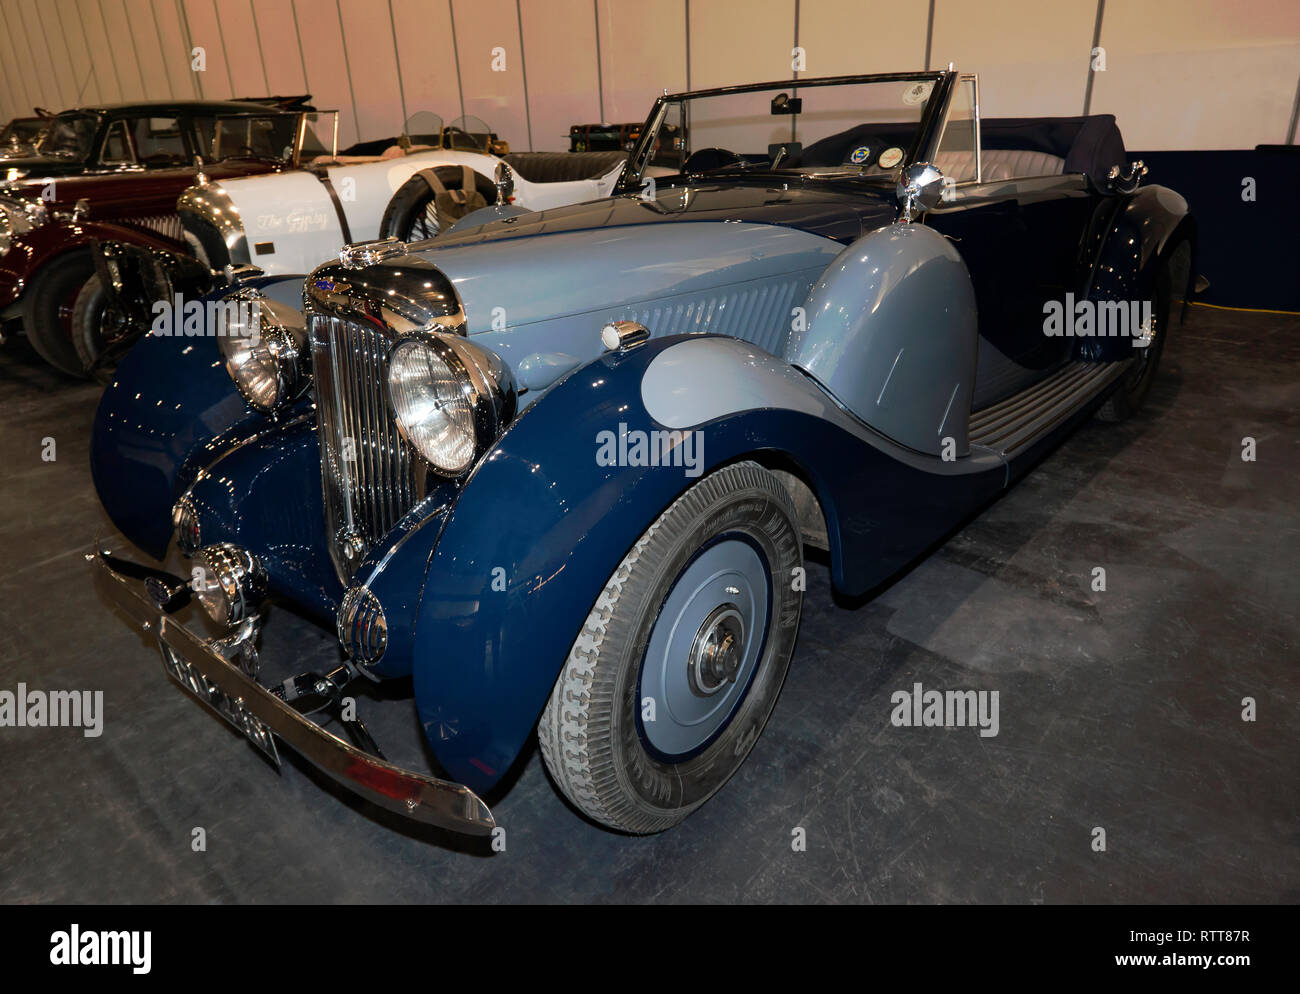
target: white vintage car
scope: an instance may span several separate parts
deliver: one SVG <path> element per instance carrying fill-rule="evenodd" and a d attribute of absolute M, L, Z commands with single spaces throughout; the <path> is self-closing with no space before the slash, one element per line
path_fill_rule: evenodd
<path fill-rule="evenodd" d="M 507 198 L 517 207 L 532 211 L 608 197 L 621 174 L 626 156 L 620 152 L 511 153 L 478 118 L 461 118 L 446 127 L 435 114 L 421 113 L 408 121 L 402 137 L 366 155 L 339 155 L 326 151 L 297 170 L 218 182 L 202 182 L 186 191 L 177 202 L 186 239 L 198 258 L 212 270 L 251 265 L 271 275 L 307 273 L 346 244 L 390 236 L 413 240 L 435 236 L 448 218 L 435 206 L 436 185 L 424 177 L 430 176 L 454 195 L 469 177 L 487 205 Z"/>
<path fill-rule="evenodd" d="M 424 111 L 408 120 L 401 136 L 352 146 L 344 155 L 337 152 L 337 111 L 303 114 L 291 146 L 276 154 L 300 167 L 241 178 L 209 179 L 203 175 L 178 198 L 179 230 L 169 238 L 119 226 L 118 238 L 99 237 L 92 251 L 96 271 L 76 295 L 69 322 L 73 344 L 85 374 L 105 378 L 118 359 L 151 326 L 154 302 L 201 296 L 240 272 L 277 276 L 305 274 L 332 257 L 346 244 L 392 236 L 408 242 L 432 237 L 480 206 L 482 221 L 609 197 L 625 166 L 625 151 L 514 153 L 478 118 L 460 118 L 447 127 L 438 116 Z M 214 156 L 245 157 L 274 142 L 255 122 L 233 117 L 221 121 L 211 137 Z"/>

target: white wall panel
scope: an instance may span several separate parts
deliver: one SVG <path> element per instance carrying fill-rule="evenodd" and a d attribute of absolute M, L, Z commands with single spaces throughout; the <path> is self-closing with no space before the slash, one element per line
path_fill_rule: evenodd
<path fill-rule="evenodd" d="M 232 80 L 227 63 L 224 43 L 214 0 L 181 0 L 192 46 L 204 49 L 206 68 L 195 75 L 203 99 L 224 99 L 234 95 Z"/>
<path fill-rule="evenodd" d="M 269 94 L 295 94 L 308 92 L 291 0 L 255 0 L 253 7 L 262 61 L 266 75 Z"/>
<path fill-rule="evenodd" d="M 1107 55 L 1107 70 L 1095 74 L 1092 110 L 1116 114 L 1128 148 L 1147 150 L 1189 148 L 1212 149 L 1251 148 L 1259 143 L 1285 143 L 1300 67 L 1300 4 L 1292 0 L 1241 0 L 1232 4 L 1213 0 L 1148 0 L 1141 4 L 1107 3 L 1101 39 Z"/>
<path fill-rule="evenodd" d="M 47 2 L 39 5 L 38 10 L 54 61 L 54 71 L 57 81 L 58 98 L 45 105 L 48 109 L 58 111 L 84 103 L 91 89 L 88 83 L 89 61 L 75 5 L 64 0 L 60 2 Z M 69 20 L 64 11 L 71 15 L 70 32 L 64 25 Z"/>
<path fill-rule="evenodd" d="M 795 0 L 751 0 L 739 8 L 726 0 L 694 0 L 690 6 L 690 86 L 695 89 L 762 81 L 792 78 L 792 50 L 794 46 Z"/>
<path fill-rule="evenodd" d="M 231 96 L 261 96 L 269 93 L 269 85 L 257 39 L 257 30 L 249 0 L 215 0 L 215 4 L 222 42 L 232 83 Z"/>
<path fill-rule="evenodd" d="M 452 42 L 451 11 L 449 0 L 393 0 L 392 7 L 407 117 L 423 112 L 436 113 L 447 124 L 461 115 L 461 97 L 455 64 L 456 52 Z"/>
<path fill-rule="evenodd" d="M 101 0 L 100 6 L 105 24 L 104 44 L 115 67 L 122 94 L 122 100 L 133 101 L 154 97 L 147 89 L 142 71 L 141 60 L 136 49 L 135 30 L 122 0 Z M 165 99 L 168 95 L 164 93 L 161 98 Z"/>
<path fill-rule="evenodd" d="M 807 69 L 803 76 L 819 76 L 923 70 L 929 5 L 927 0 L 801 0 L 799 7 L 799 44 L 805 51 Z"/>
<path fill-rule="evenodd" d="M 568 149 L 568 134 L 570 125 L 597 122 L 600 118 L 596 23 L 593 0 L 521 0 L 520 9 L 524 41 L 533 150 L 562 151 Z"/>
<path fill-rule="evenodd" d="M 191 68 L 191 47 L 184 32 L 177 0 L 150 0 L 153 10 L 158 48 L 158 60 L 166 71 L 172 96 L 177 99 L 196 99 L 199 95 L 197 75 Z"/>
<path fill-rule="evenodd" d="M 53 78 L 40 33 L 40 24 L 35 18 L 35 10 L 30 8 L 29 0 L 10 0 L 4 26 L 10 36 L 10 42 L 14 49 L 15 66 L 21 72 L 30 92 L 42 98 L 32 102 L 40 104 L 47 94 L 53 95 Z M 38 69 L 38 51 L 40 64 Z"/>
<path fill-rule="evenodd" d="M 97 103 L 111 103 L 124 101 L 123 91 L 110 48 L 106 42 L 107 31 L 98 3 L 91 4 L 82 0 L 77 7 L 93 71 L 93 86 L 97 92 Z"/>
<path fill-rule="evenodd" d="M 520 48 L 520 37 L 515 0 L 453 0 L 453 7 L 466 114 L 481 118 L 516 151 L 528 150 L 528 135 L 524 98 L 523 67 Z M 503 48 L 506 54 L 505 71 L 492 70 L 494 48 Z"/>
<path fill-rule="evenodd" d="M 339 110 L 339 146 L 344 148 L 358 140 L 357 117 L 354 111 L 337 7 L 333 0 L 295 0 L 303 57 L 306 61 L 308 89 L 312 94 L 314 105 L 323 110 Z"/>
<path fill-rule="evenodd" d="M 404 121 L 401 104 L 393 30 L 386 3 L 378 3 L 373 0 L 340 0 L 343 32 L 361 139 L 395 136 L 401 132 Z"/>
<path fill-rule="evenodd" d="M 599 0 L 599 19 L 601 70 L 605 121 L 612 123 L 644 122 L 654 100 L 666 88 L 671 92 L 679 92 L 687 87 L 685 0 L 644 0 L 640 2 L 625 0 Z"/>
<path fill-rule="evenodd" d="M 66 70 L 72 78 L 73 86 L 63 107 L 47 109 L 58 110 L 104 102 L 104 98 L 95 72 L 83 21 L 76 0 L 59 0 L 46 8 L 55 16 L 50 29 L 60 31 Z"/>
<path fill-rule="evenodd" d="M 959 70 L 980 73 L 981 113 L 987 117 L 1077 115 L 1082 113 L 1097 5 L 1095 0 L 1000 0 L 996 3 L 971 3 L 966 0 L 936 0 L 931 62 L 933 67 L 945 67 L 951 60 Z"/>
<path fill-rule="evenodd" d="M 142 84 L 142 99 L 170 99 L 177 96 L 173 89 L 166 58 L 160 44 L 151 0 L 123 0 L 123 26 L 133 45 L 132 56 L 139 55 L 136 65 Z M 189 97 L 191 93 L 187 89 L 181 91 L 181 98 Z"/>
<path fill-rule="evenodd" d="M 465 111 L 485 119 L 518 149 L 527 149 L 529 120 L 535 149 L 564 149 L 569 125 L 591 121 L 640 121 L 661 89 L 683 90 L 689 82 L 698 87 L 789 77 L 796 18 L 809 75 L 906 70 L 923 66 L 930 0 L 618 0 L 2 0 L 4 29 L 0 34 L 0 115 L 143 98 L 224 98 L 236 94 L 312 92 L 318 106 L 339 109 L 342 143 L 394 134 L 409 114 L 431 109 L 449 122 Z M 1290 0 L 1109 0 L 1102 26 L 1107 70 L 1093 75 L 1092 110 L 1116 113 L 1130 148 L 1236 148 L 1286 140 L 1300 67 L 1300 3 Z M 1083 109 L 1098 0 L 935 0 L 931 66 L 956 65 L 981 73 L 983 109 L 990 116 L 1077 114 Z M 190 45 L 206 49 L 207 71 L 190 71 Z M 507 71 L 492 72 L 492 48 L 506 49 Z"/>
<path fill-rule="evenodd" d="M 52 106 L 46 105 L 48 109 L 62 109 L 70 98 L 63 59 L 54 54 L 56 47 L 60 45 L 61 39 L 58 33 L 51 34 L 51 26 L 57 31 L 57 21 L 53 19 L 55 11 L 31 0 L 24 0 L 21 13 L 32 48 L 32 55 L 37 67 L 38 83 L 43 94 L 49 94 Z"/>
<path fill-rule="evenodd" d="M 33 104 L 40 104 L 40 94 L 33 91 L 31 84 L 18 65 L 14 52 L 14 40 L 9 32 L 0 30 L 0 63 L 14 104 L 6 108 L 5 120 L 12 117 L 30 115 Z"/>

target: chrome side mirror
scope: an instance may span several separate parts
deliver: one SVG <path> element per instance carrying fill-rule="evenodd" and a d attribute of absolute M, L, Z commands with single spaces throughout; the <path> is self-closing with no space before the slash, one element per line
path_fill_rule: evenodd
<path fill-rule="evenodd" d="M 896 196 L 901 209 L 900 221 L 911 222 L 918 213 L 930 210 L 940 202 L 943 196 L 945 185 L 945 176 L 933 163 L 920 162 L 911 165 L 900 176 L 896 189 Z"/>
<path fill-rule="evenodd" d="M 513 196 L 514 192 L 514 176 L 508 165 L 504 162 L 498 162 L 495 171 L 495 183 L 497 191 L 497 204 L 502 205 L 508 204 Z"/>

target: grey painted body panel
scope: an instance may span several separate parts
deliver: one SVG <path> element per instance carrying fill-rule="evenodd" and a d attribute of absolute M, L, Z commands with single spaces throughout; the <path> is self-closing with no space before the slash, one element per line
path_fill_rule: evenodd
<path fill-rule="evenodd" d="M 565 373 L 601 354 L 600 328 L 611 319 L 635 319 L 646 325 L 655 336 L 694 332 L 733 335 L 779 356 L 790 332 L 793 308 L 803 303 L 809 289 L 841 249 L 833 240 L 787 227 L 748 223 L 695 222 L 540 234 L 535 237 L 441 244 L 441 239 L 419 245 L 413 253 L 445 273 L 453 283 L 465 309 L 467 334 L 502 357 L 529 392 L 521 400 L 526 403 Z"/>
<path fill-rule="evenodd" d="M 843 250 L 812 289 L 808 299 L 806 327 L 793 333 L 785 351 L 786 359 L 821 382 L 849 410 L 883 434 L 922 453 L 940 455 L 945 437 L 954 439 L 956 455 L 968 453 L 967 428 L 979 343 L 975 296 L 965 265 L 949 240 L 920 224 L 893 224 L 868 234 Z"/>
<path fill-rule="evenodd" d="M 958 475 L 988 471 L 1003 463 L 1002 455 L 982 446 L 971 446 L 968 459 L 948 460 L 919 453 L 879 434 L 840 407 L 819 383 L 784 361 L 740 340 L 710 336 L 673 345 L 656 357 L 647 368 L 641 383 L 641 400 L 648 414 L 667 429 L 693 430 L 717 419 L 754 410 L 786 410 L 808 414 L 829 422 L 912 468 L 941 475 Z"/>
<path fill-rule="evenodd" d="M 515 204 L 493 204 L 471 212 L 457 220 L 453 225 L 448 228 L 445 234 L 450 235 L 512 217 L 517 217 L 534 212 Z"/>

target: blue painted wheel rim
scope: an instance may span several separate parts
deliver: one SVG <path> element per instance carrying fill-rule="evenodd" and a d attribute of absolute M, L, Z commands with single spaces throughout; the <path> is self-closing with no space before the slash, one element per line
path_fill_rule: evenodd
<path fill-rule="evenodd" d="M 747 694 L 765 650 L 772 600 L 770 572 L 761 550 L 747 535 L 723 534 L 701 549 L 680 573 L 665 598 L 649 637 L 639 676 L 637 727 L 643 744 L 651 755 L 662 761 L 680 762 L 702 752 L 723 732 Z M 654 721 L 645 720 L 645 699 L 654 700 Z"/>

